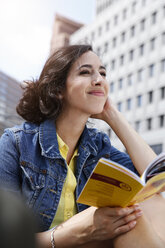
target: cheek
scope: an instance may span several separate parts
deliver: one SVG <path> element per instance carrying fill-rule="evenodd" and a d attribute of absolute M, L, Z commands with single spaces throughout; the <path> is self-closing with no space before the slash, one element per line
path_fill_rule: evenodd
<path fill-rule="evenodd" d="M 107 82 L 106 87 L 106 93 L 108 97 L 109 91 L 109 84 Z"/>

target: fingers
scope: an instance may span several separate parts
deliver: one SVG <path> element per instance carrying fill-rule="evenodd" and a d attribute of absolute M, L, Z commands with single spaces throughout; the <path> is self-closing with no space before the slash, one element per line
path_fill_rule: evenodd
<path fill-rule="evenodd" d="M 114 237 L 115 237 L 122 234 L 127 232 L 134 228 L 137 222 L 135 221 L 137 220 L 134 220 L 130 222 L 125 225 L 124 225 L 117 227 L 114 231 Z"/>
<path fill-rule="evenodd" d="M 109 238 L 113 238 L 119 235 L 129 231 L 133 228 L 134 228 L 136 224 L 136 220 L 142 215 L 142 210 L 141 210 L 139 205 L 137 204 L 132 206 L 124 208 L 117 207 L 111 208 L 110 207 L 97 209 L 99 215 L 100 213 L 102 217 L 101 220 L 103 225 L 106 230 L 107 235 Z"/>
<path fill-rule="evenodd" d="M 136 219 L 138 219 L 141 215 L 142 217 L 142 210 L 138 210 L 136 211 L 135 211 L 132 213 L 123 217 L 122 217 L 114 222 L 117 224 L 115 225 L 120 226 L 125 225 L 131 222 L 136 221 Z"/>
<path fill-rule="evenodd" d="M 128 215 L 134 212 L 134 211 L 138 211 L 140 210 L 140 206 L 137 204 L 134 205 L 129 207 L 124 208 L 118 207 L 111 208 L 107 207 L 108 208 L 103 208 L 105 212 L 104 212 L 107 216 L 116 217 L 116 220 L 120 219 L 120 218 Z"/>

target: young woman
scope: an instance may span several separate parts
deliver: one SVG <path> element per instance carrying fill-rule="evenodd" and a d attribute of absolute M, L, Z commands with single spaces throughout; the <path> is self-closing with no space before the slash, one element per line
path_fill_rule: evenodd
<path fill-rule="evenodd" d="M 152 227 L 148 221 L 151 216 L 145 217 L 139 205 L 123 208 L 116 207 L 112 208 L 108 207 L 98 209 L 81 204 L 77 204 L 76 200 L 95 165 L 100 157 L 105 157 L 121 163 L 128 168 L 141 174 L 147 165 L 155 156 L 154 152 L 130 126 L 121 113 L 117 110 L 108 97 L 109 87 L 106 78 L 106 71 L 100 60 L 89 45 L 74 45 L 59 49 L 47 60 L 39 79 L 34 82 L 27 82 L 23 96 L 17 108 L 17 112 L 27 121 L 21 125 L 7 129 L 0 139 L 0 179 L 4 186 L 12 191 L 20 193 L 24 198 L 27 205 L 32 208 L 37 215 L 40 223 L 40 231 L 37 235 L 39 247 L 96 247 L 130 247 L 164 247 L 163 234 Z M 105 121 L 114 131 L 123 143 L 127 150 L 129 155 L 122 153 L 112 146 L 107 135 L 95 129 L 86 128 L 86 124 L 89 117 L 97 118 Z M 156 196 L 162 207 L 164 203 L 161 196 Z M 155 218 L 154 224 L 160 225 L 159 221 Z M 56 230 L 51 228 L 57 225 Z M 143 234 L 143 240 L 139 240 Z"/>

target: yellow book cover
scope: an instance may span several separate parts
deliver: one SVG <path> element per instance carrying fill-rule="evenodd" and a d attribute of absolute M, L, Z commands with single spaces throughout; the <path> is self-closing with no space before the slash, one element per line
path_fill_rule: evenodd
<path fill-rule="evenodd" d="M 165 153 L 161 153 L 149 165 L 143 174 L 141 178 L 133 172 L 129 170 L 123 166 L 113 161 L 101 158 L 98 162 L 77 200 L 78 203 L 82 203 L 87 205 L 99 207 L 110 206 L 118 206 L 125 207 L 133 204 L 137 202 L 143 201 L 159 191 L 165 186 Z"/>

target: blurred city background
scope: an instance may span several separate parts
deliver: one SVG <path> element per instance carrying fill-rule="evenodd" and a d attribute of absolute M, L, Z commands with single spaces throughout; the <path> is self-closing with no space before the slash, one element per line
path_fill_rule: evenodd
<path fill-rule="evenodd" d="M 81 1 L 73 0 L 4 0 L 0 0 L 0 52 L 1 56 L 0 65 L 0 136 L 3 132 L 4 128 L 9 127 L 22 122 L 21 118 L 16 114 L 15 108 L 22 93 L 20 83 L 24 80 L 29 80 L 33 78 L 38 78 L 42 68 L 47 58 L 56 48 L 70 44 L 77 44 L 90 43 L 96 52 L 101 58 L 107 70 L 107 76 L 110 87 L 110 97 L 131 124 L 143 137 L 152 148 L 158 153 L 165 150 L 165 0 L 85 0 Z M 95 121 L 95 125 L 106 132 L 119 149 L 124 150 L 123 146 L 109 127 L 101 121 Z"/>

